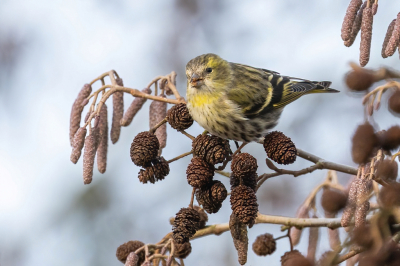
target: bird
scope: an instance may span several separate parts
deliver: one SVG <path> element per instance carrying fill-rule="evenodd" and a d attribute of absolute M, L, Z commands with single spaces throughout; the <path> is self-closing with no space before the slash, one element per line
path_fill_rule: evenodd
<path fill-rule="evenodd" d="M 208 53 L 196 57 L 190 60 L 186 66 L 187 88 L 186 93 L 187 107 L 192 118 L 208 132 L 222 138 L 246 143 L 262 139 L 270 130 L 276 126 L 284 107 L 304 95 L 314 93 L 334 93 L 339 91 L 328 87 L 332 84 L 328 81 L 313 81 L 280 75 L 278 72 L 237 63 L 228 62 L 216 54 Z"/>

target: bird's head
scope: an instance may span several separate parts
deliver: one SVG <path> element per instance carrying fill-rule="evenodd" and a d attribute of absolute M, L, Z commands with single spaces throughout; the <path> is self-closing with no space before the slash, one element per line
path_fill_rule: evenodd
<path fill-rule="evenodd" d="M 229 63 L 217 55 L 213 54 L 205 54 L 197 57 L 189 61 L 186 66 L 187 86 L 188 92 L 190 91 L 194 93 L 208 93 L 217 91 L 222 90 L 227 86 L 230 79 L 230 70 Z"/>

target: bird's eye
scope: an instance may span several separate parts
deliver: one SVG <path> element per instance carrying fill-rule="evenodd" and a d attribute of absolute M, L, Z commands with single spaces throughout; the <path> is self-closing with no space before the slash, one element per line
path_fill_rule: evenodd
<path fill-rule="evenodd" d="M 206 68 L 206 72 L 209 73 L 213 72 L 212 71 L 212 68 Z"/>

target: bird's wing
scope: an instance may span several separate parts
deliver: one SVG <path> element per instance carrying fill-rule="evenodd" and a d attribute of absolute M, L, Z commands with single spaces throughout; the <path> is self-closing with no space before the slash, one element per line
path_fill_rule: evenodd
<path fill-rule="evenodd" d="M 239 107 L 242 113 L 249 118 L 258 114 L 264 110 L 270 103 L 272 96 L 273 88 L 271 83 L 268 78 L 268 74 L 261 69 L 239 64 L 231 63 L 232 73 L 232 77 L 231 84 L 227 92 L 227 98 Z"/>

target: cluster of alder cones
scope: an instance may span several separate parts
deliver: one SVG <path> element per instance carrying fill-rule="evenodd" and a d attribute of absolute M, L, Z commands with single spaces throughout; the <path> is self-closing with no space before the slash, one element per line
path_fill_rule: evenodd
<path fill-rule="evenodd" d="M 365 66 L 368 62 L 370 57 L 371 44 L 372 36 L 373 18 L 378 9 L 378 0 L 364 0 L 351 0 L 349 5 L 342 25 L 341 36 L 345 46 L 349 47 L 353 44 L 359 31 L 361 30 L 360 55 L 359 61 L 361 66 Z M 400 52 L 400 12 L 396 18 L 389 24 L 385 38 L 382 46 L 382 50 L 381 54 L 383 58 L 386 58 L 393 55 L 398 47 Z"/>

